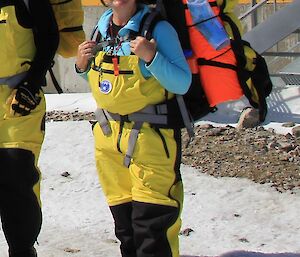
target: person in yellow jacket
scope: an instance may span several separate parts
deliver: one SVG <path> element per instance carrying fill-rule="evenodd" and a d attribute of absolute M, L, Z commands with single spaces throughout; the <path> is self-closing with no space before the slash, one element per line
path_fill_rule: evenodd
<path fill-rule="evenodd" d="M 179 243 L 178 236 L 181 224 L 181 213 L 183 202 L 183 188 L 180 171 L 181 155 L 181 133 L 180 128 L 176 127 L 176 122 L 172 122 L 168 119 L 169 111 L 176 109 L 168 108 L 168 103 L 175 99 L 174 93 L 181 95 L 187 92 L 191 83 L 191 73 L 181 48 L 176 32 L 167 21 L 159 21 L 153 31 L 153 38 L 149 40 L 138 34 L 144 18 L 150 11 L 148 6 L 137 0 L 111 0 L 104 2 L 110 7 L 100 18 L 97 31 L 100 38 L 99 44 L 93 40 L 88 40 L 79 45 L 77 58 L 75 66 L 76 71 L 88 80 L 98 108 L 95 113 L 98 121 L 93 128 L 95 143 L 95 152 L 96 164 L 101 185 L 115 222 L 115 234 L 121 243 L 120 248 L 123 257 L 179 257 Z M 175 116 L 180 116 L 179 110 Z"/>
<path fill-rule="evenodd" d="M 9 257 L 33 257 L 37 256 L 34 246 L 41 228 L 42 218 L 39 187 L 40 181 L 40 172 L 37 166 L 39 154 L 44 137 L 45 121 L 45 101 L 41 86 L 45 86 L 45 73 L 50 66 L 58 45 L 58 29 L 51 6 L 48 0 L 30 0 L 10 1 L 0 1 L 0 106 L 0 214 L 3 231 L 9 247 Z"/>

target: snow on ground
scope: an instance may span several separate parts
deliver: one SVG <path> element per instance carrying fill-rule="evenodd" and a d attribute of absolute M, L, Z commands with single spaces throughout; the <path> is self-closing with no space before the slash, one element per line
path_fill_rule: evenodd
<path fill-rule="evenodd" d="M 268 185 L 256 184 L 246 179 L 234 178 L 216 178 L 200 173 L 196 170 L 186 166 L 182 166 L 183 181 L 185 186 L 185 199 L 182 217 L 183 221 L 182 230 L 193 229 L 188 235 L 180 235 L 181 254 L 214 256 L 223 254 L 223 257 L 300 257 L 300 191 L 295 194 L 277 192 Z M 40 165 L 43 174 L 42 187 L 42 195 L 44 219 L 42 230 L 36 247 L 40 257 L 119 257 L 119 244 L 114 236 L 113 221 L 99 185 L 94 162 L 93 149 L 93 139 L 89 122 L 85 121 L 67 121 L 46 123 L 46 137 L 41 154 Z M 282 90 L 275 90 L 271 96 L 272 102 L 265 126 L 273 128 L 280 133 L 290 132 L 291 128 L 282 128 L 282 122 L 293 121 L 300 124 L 300 88 L 294 87 Z M 95 104 L 89 93 L 80 94 L 47 95 L 47 110 L 68 110 L 91 111 L 95 110 Z M 218 112 L 207 116 L 204 122 L 210 122 L 217 125 L 228 124 L 235 124 L 238 117 L 239 103 L 221 106 Z M 7 247 L 2 233 L 0 233 L 0 257 L 6 257 Z M 68 172 L 70 176 L 62 176 L 63 172 Z"/>

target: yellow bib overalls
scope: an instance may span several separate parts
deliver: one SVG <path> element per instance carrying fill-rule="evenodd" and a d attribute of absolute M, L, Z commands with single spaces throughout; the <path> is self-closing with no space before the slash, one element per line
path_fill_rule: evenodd
<path fill-rule="evenodd" d="M 142 122 L 136 137 L 133 153 L 127 167 L 124 163 L 136 122 L 130 120 L 131 115 L 152 105 L 163 102 L 165 98 L 165 90 L 154 77 L 147 79 L 143 77 L 139 68 L 139 59 L 136 55 L 114 57 L 118 62 L 117 66 L 112 57 L 100 51 L 88 74 L 88 78 L 94 98 L 99 109 L 117 118 L 108 119 L 109 133 L 105 133 L 105 129 L 100 126 L 99 122 L 94 126 L 93 130 L 95 141 L 95 158 L 100 182 L 115 221 L 115 227 L 116 235 L 121 242 L 121 252 L 123 257 L 130 257 L 134 256 L 141 257 L 149 256 L 158 257 L 179 257 L 178 233 L 181 225 L 180 217 L 183 200 L 183 191 L 181 177 L 179 168 L 181 160 L 181 135 L 179 129 L 157 128 L 148 122 Z"/>
<path fill-rule="evenodd" d="M 18 22 L 14 1 L 1 1 L 0 6 L 0 51 L 1 55 L 0 60 L 0 213 L 2 222 L 2 226 L 9 246 L 10 256 L 28 251 L 33 245 L 41 228 L 40 189 L 40 173 L 37 167 L 37 162 L 44 136 L 45 99 L 43 95 L 40 104 L 29 115 L 19 117 L 10 115 L 9 110 L 10 106 L 6 103 L 7 99 L 11 94 L 14 88 L 25 76 L 35 53 L 35 48 L 32 30 L 21 26 Z"/>

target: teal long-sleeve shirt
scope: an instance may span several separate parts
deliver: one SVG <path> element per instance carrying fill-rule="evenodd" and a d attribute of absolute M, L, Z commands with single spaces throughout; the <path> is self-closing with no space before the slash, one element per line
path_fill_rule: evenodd
<path fill-rule="evenodd" d="M 161 20 L 157 23 L 152 33 L 152 37 L 155 39 L 157 46 L 157 51 L 154 58 L 148 66 L 141 58 L 139 64 L 142 74 L 146 79 L 153 76 L 157 79 L 164 88 L 170 92 L 177 94 L 185 94 L 188 90 L 191 83 L 191 72 L 183 52 L 176 32 L 172 26 L 166 21 Z M 140 23 L 143 17 L 149 10 L 148 6 L 144 5 L 140 5 L 138 8 L 138 12 L 130 19 L 124 27 L 119 30 L 118 35 L 121 37 L 125 37 L 132 31 L 138 32 L 140 28 Z M 103 38 L 109 39 L 108 30 L 112 14 L 112 10 L 108 9 L 101 17 L 98 23 L 98 29 Z M 122 56 L 130 55 L 130 42 L 128 41 L 123 42 L 121 47 L 115 54 Z M 81 75 L 86 78 L 86 73 Z"/>

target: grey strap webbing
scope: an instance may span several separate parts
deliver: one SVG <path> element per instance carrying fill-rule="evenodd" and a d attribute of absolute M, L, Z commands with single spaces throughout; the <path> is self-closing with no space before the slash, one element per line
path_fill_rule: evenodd
<path fill-rule="evenodd" d="M 156 124 L 167 125 L 168 120 L 167 113 L 167 106 L 163 104 L 158 106 L 150 105 L 137 112 L 130 114 L 126 115 L 126 117 L 128 121 L 137 122 L 147 122 L 152 124 Z M 105 110 L 102 110 L 107 119 L 120 121 L 122 116 L 118 114 L 111 113 Z M 97 109 L 96 112 L 100 112 Z"/>
<path fill-rule="evenodd" d="M 190 116 L 187 110 L 187 108 L 182 95 L 176 95 L 176 97 L 178 104 L 182 117 L 184 124 L 187 130 L 187 132 L 189 136 L 189 141 L 187 142 L 187 146 L 193 139 L 195 135 L 194 132 Z"/>
<path fill-rule="evenodd" d="M 103 109 L 99 108 L 97 108 L 95 112 L 95 117 L 97 120 L 103 132 L 103 134 L 107 136 L 111 134 L 112 133 L 110 125 L 108 118 L 105 114 Z"/>
<path fill-rule="evenodd" d="M 6 77 L 0 78 L 0 84 L 3 85 L 7 85 L 11 88 L 14 88 L 26 77 L 27 73 L 28 72 L 24 72 L 8 77 Z"/>
<path fill-rule="evenodd" d="M 128 142 L 128 147 L 125 155 L 124 162 L 124 166 L 128 168 L 130 165 L 132 157 L 136 143 L 140 130 L 143 124 L 143 122 L 135 122 L 132 129 L 131 130 Z"/>
<path fill-rule="evenodd" d="M 131 130 L 128 142 L 128 147 L 125 155 L 124 162 L 124 166 L 129 167 L 132 157 L 138 136 L 141 128 L 144 122 L 166 125 L 168 120 L 167 119 L 167 106 L 165 105 L 153 106 L 155 105 L 149 105 L 143 109 L 138 112 L 131 114 L 127 115 L 126 117 L 128 121 L 134 122 L 133 128 Z M 110 125 L 109 120 L 113 120 L 120 121 L 122 117 L 121 115 L 112 113 L 98 107 L 95 112 L 95 116 L 101 128 L 104 135 L 110 135 L 112 132 Z"/>

